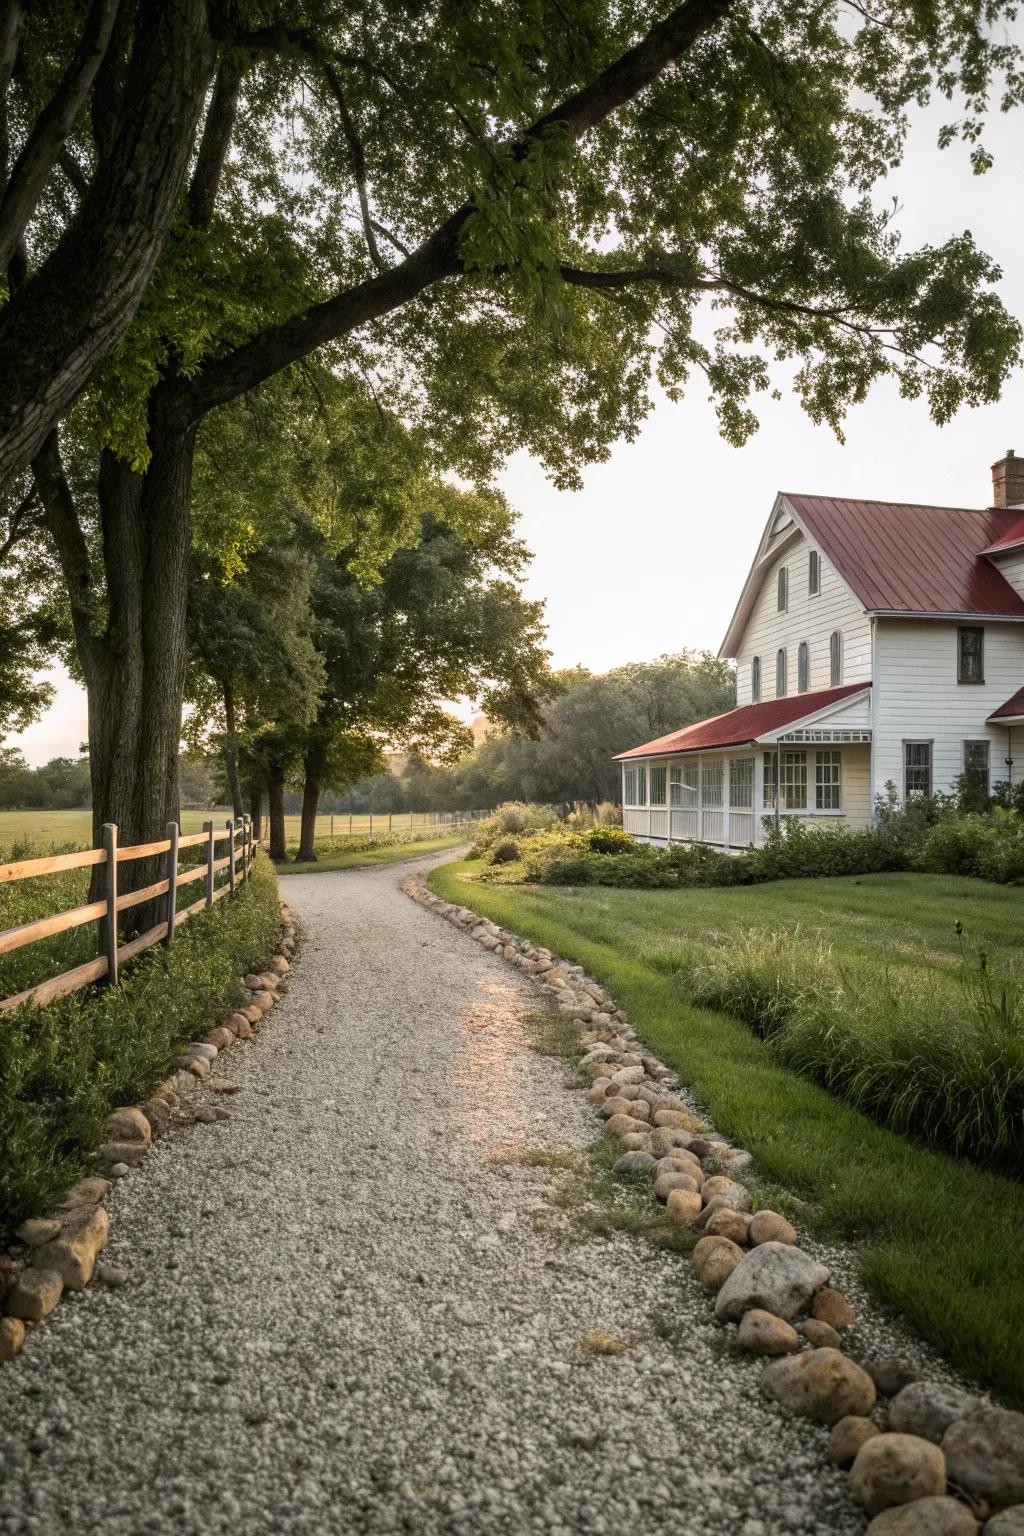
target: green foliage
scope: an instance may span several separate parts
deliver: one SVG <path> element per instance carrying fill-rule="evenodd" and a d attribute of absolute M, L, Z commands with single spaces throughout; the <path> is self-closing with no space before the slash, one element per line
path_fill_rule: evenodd
<path fill-rule="evenodd" d="M 233 897 L 194 917 L 181 927 L 170 949 L 151 949 L 125 970 L 120 987 L 75 994 L 42 1008 L 26 1007 L 4 1015 L 0 1047 L 0 1242 L 28 1215 L 41 1214 L 86 1167 L 86 1155 L 102 1137 L 104 1119 L 113 1107 L 140 1100 L 167 1070 L 174 1054 L 185 1042 L 204 1033 L 239 1002 L 243 994 L 239 976 L 267 964 L 280 933 L 276 877 L 267 860 L 258 857 L 251 880 Z"/>
<path fill-rule="evenodd" d="M 559 819 L 556 811 L 547 805 L 509 801 L 502 804 L 488 817 L 476 824 L 473 841 L 473 852 L 480 855 L 494 844 L 510 835 L 516 837 L 548 831 L 558 825 Z"/>

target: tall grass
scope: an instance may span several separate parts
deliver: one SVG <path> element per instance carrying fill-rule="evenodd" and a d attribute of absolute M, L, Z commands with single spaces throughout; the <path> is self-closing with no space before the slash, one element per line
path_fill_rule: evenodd
<path fill-rule="evenodd" d="M 689 1000 L 739 1017 L 765 1040 L 779 1062 L 809 1077 L 889 1129 L 919 1137 L 954 1154 L 1024 1172 L 1024 991 L 1015 976 L 997 983 L 983 950 L 973 960 L 964 949 L 957 968 L 921 970 L 858 959 L 856 964 L 838 962 L 829 943 L 813 932 L 753 928 L 705 937 L 686 946 L 678 961 L 677 980 Z"/>
<path fill-rule="evenodd" d="M 182 926 L 171 949 L 151 949 L 126 970 L 118 988 L 79 992 L 42 1008 L 26 1006 L 3 1015 L 0 1025 L 0 1242 L 26 1216 L 42 1212 L 86 1166 L 86 1154 L 101 1138 L 104 1119 L 112 1107 L 145 1097 L 183 1043 L 207 1031 L 244 996 L 239 976 L 267 963 L 280 931 L 276 877 L 270 862 L 259 857 L 251 878 L 233 898 L 199 914 Z"/>

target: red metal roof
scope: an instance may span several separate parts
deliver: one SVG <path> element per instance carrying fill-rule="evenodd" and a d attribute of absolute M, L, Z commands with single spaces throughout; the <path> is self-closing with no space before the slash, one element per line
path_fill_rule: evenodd
<path fill-rule="evenodd" d="M 964 509 L 786 494 L 785 498 L 824 553 L 867 610 L 913 614 L 960 614 L 1024 617 L 1024 600 L 982 554 L 1011 536 L 1022 520 L 1019 509 Z"/>
<path fill-rule="evenodd" d="M 1015 521 L 1003 531 L 995 542 L 981 552 L 985 555 L 998 554 L 1018 546 L 1024 542 L 1024 516 L 1018 509 L 1015 513 Z"/>
<path fill-rule="evenodd" d="M 618 755 L 614 761 L 711 749 L 754 742 L 764 734 L 816 713 L 841 700 L 870 687 L 870 682 L 858 682 L 830 689 L 800 694 L 739 707 L 721 715 L 694 724 Z"/>
<path fill-rule="evenodd" d="M 996 722 L 1007 717 L 1017 717 L 1024 716 L 1024 686 L 988 717 L 988 719 Z"/>

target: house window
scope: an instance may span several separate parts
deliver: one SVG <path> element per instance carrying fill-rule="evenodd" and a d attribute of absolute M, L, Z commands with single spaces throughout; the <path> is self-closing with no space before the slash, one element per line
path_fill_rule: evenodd
<path fill-rule="evenodd" d="M 816 551 L 811 550 L 809 554 L 808 575 L 808 596 L 820 595 L 820 557 Z"/>
<path fill-rule="evenodd" d="M 779 612 L 785 612 L 788 608 L 788 568 L 784 566 L 779 569 L 777 581 L 777 606 Z"/>
<path fill-rule="evenodd" d="M 905 798 L 923 795 L 930 795 L 932 791 L 932 741 L 905 741 L 904 746 L 904 776 Z"/>
<path fill-rule="evenodd" d="M 829 649 L 830 657 L 830 685 L 834 687 L 838 686 L 842 683 L 843 661 L 843 645 L 841 632 L 833 631 L 830 637 Z"/>
<path fill-rule="evenodd" d="M 816 754 L 815 779 L 815 806 L 818 811 L 839 811 L 841 807 L 841 753 L 836 750 L 818 750 Z"/>
<path fill-rule="evenodd" d="M 785 649 L 778 649 L 776 663 L 776 696 L 780 698 L 785 696 L 787 692 L 787 659 Z"/>
<path fill-rule="evenodd" d="M 731 761 L 730 767 L 730 804 L 734 809 L 752 809 L 754 789 L 754 759 L 748 758 Z"/>
<path fill-rule="evenodd" d="M 682 802 L 682 766 L 674 765 L 669 768 L 669 802 L 671 806 L 680 806 Z"/>
<path fill-rule="evenodd" d="M 990 745 L 989 740 L 964 740 L 963 745 L 963 769 L 965 777 L 970 781 L 971 785 L 980 788 L 985 794 L 989 794 L 990 756 Z"/>
<path fill-rule="evenodd" d="M 798 651 L 798 692 L 807 692 L 809 685 L 809 649 L 807 641 L 800 643 Z"/>
<path fill-rule="evenodd" d="M 758 703 L 761 699 L 761 661 L 759 656 L 754 656 L 751 662 L 751 698 L 753 703 Z"/>
<path fill-rule="evenodd" d="M 780 803 L 782 808 L 788 810 L 801 810 L 807 808 L 807 770 L 806 753 L 802 751 L 785 751 L 780 754 Z"/>
<path fill-rule="evenodd" d="M 635 803 L 639 806 L 645 806 L 647 803 L 647 771 L 645 766 L 638 766 L 637 771 L 637 797 Z"/>
<path fill-rule="evenodd" d="M 626 767 L 624 777 L 624 804 L 631 806 L 636 804 L 636 789 L 637 771 L 635 767 Z"/>
<path fill-rule="evenodd" d="M 667 769 L 665 764 L 650 766 L 650 802 L 652 806 L 664 806 L 666 802 Z"/>
<path fill-rule="evenodd" d="M 673 765 L 670 770 L 670 793 L 672 806 L 694 807 L 697 801 L 698 787 L 697 763 L 686 763 L 679 765 Z"/>
<path fill-rule="evenodd" d="M 704 807 L 721 807 L 723 803 L 723 766 L 721 762 L 707 762 L 702 765 L 702 798 Z"/>
<path fill-rule="evenodd" d="M 763 804 L 765 809 L 774 809 L 776 805 L 776 753 L 766 751 L 763 755 Z"/>
<path fill-rule="evenodd" d="M 984 628 L 979 626 L 963 626 L 958 629 L 958 683 L 979 684 L 984 683 Z"/>

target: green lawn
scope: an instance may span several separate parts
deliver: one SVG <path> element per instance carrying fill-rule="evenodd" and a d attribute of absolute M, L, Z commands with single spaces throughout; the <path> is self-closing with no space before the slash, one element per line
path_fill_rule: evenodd
<path fill-rule="evenodd" d="M 404 841 L 396 844 L 351 850 L 344 850 L 321 855 L 312 863 L 283 862 L 275 866 L 280 875 L 311 874 L 367 866 L 386 864 L 422 857 L 466 844 L 469 840 L 468 832 L 464 829 L 450 835 Z"/>
<path fill-rule="evenodd" d="M 488 886 L 471 878 L 478 866 L 466 861 L 431 872 L 431 888 L 584 965 L 626 1008 L 639 1032 L 699 1095 L 718 1129 L 751 1149 L 763 1174 L 809 1204 L 802 1223 L 824 1237 L 839 1235 L 857 1244 L 862 1274 L 875 1293 L 894 1304 L 959 1367 L 1018 1407 L 1024 1407 L 1024 1296 L 1020 1256 L 1024 1249 L 1024 1189 L 1014 1180 L 924 1147 L 884 1129 L 778 1061 L 748 1027 L 727 1014 L 688 1005 L 675 974 L 688 942 L 734 928 L 754 926 L 820 931 L 852 965 L 861 957 L 936 972 L 960 965 L 951 926 L 959 918 L 972 941 L 986 945 L 997 964 L 1017 971 L 1024 945 L 1024 915 L 1019 891 L 951 877 L 899 875 L 779 883 L 741 889 L 672 891 Z"/>

